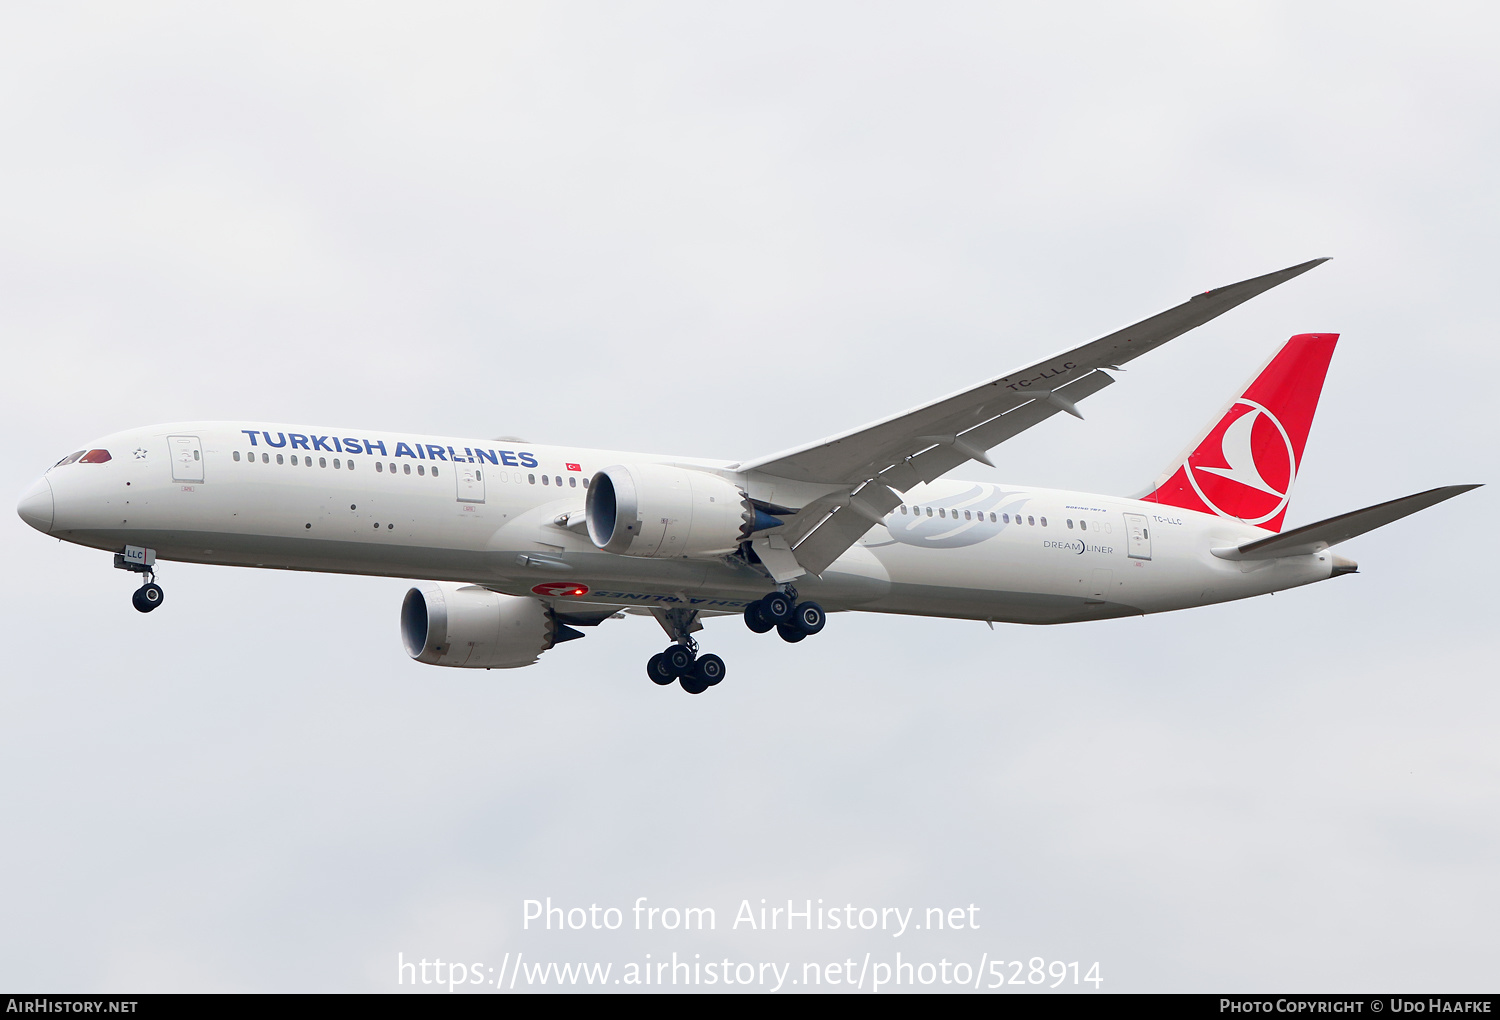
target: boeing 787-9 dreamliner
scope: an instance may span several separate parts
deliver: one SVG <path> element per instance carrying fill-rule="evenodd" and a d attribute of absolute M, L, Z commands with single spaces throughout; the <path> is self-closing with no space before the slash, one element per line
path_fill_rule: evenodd
<path fill-rule="evenodd" d="M 1132 498 L 947 478 L 968 460 L 992 466 L 987 451 L 1058 413 L 1077 415 L 1085 399 L 1113 383 L 1122 365 L 1325 261 L 1320 259 L 1205 293 L 1117 332 L 897 415 L 780 453 L 732 461 L 345 428 L 243 421 L 161 424 L 107 435 L 60 460 L 21 497 L 18 514 L 43 534 L 114 553 L 114 566 L 144 575 L 133 605 L 150 613 L 164 602 L 155 574 L 161 560 L 413 578 L 398 617 L 406 649 L 420 663 L 467 668 L 517 668 L 622 612 L 654 616 L 672 642 L 646 664 L 650 680 L 698 694 L 724 679 L 725 663 L 695 640 L 705 618 L 730 615 L 794 644 L 823 631 L 827 612 L 858 611 L 1025 624 L 1073 623 L 1168 611 L 1255 596 L 1351 573 L 1357 567 L 1331 547 L 1465 491 L 1470 484 L 1437 488 L 1285 531 L 1288 506 L 1337 334 L 1293 335 L 1148 490 Z"/>

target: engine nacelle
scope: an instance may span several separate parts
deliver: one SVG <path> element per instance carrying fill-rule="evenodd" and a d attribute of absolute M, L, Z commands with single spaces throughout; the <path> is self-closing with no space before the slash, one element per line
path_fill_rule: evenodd
<path fill-rule="evenodd" d="M 595 474 L 590 482 L 586 503 L 587 531 L 592 542 L 602 550 L 629 556 L 663 558 L 716 556 L 733 552 L 750 534 L 755 524 L 755 509 L 743 491 L 727 479 L 705 472 L 658 464 L 613 465 Z"/>
<path fill-rule="evenodd" d="M 478 668 L 513 668 L 533 664 L 557 639 L 557 624 L 549 608 L 535 598 L 499 594 L 480 586 L 440 582 L 426 582 L 407 591 L 401 610 L 401 633 L 407 652 L 416 661 L 443 666 Z"/>

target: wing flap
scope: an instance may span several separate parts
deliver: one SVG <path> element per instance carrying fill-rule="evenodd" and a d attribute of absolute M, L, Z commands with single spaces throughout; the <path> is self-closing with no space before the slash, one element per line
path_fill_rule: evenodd
<path fill-rule="evenodd" d="M 941 439 L 922 452 L 889 466 L 863 487 L 851 486 L 813 500 L 788 521 L 788 530 L 782 534 L 795 551 L 796 560 L 807 570 L 818 575 L 885 515 L 902 502 L 899 493 L 934 480 L 973 457 L 973 451 L 992 447 L 1111 384 L 1114 380 L 1098 370 L 1055 391 L 1063 399 L 1054 401 L 1035 393 L 1025 403 L 974 428 L 952 436 L 923 438 L 928 440 Z"/>
<path fill-rule="evenodd" d="M 793 549 L 798 562 L 808 571 L 819 575 L 885 515 L 901 503 L 902 496 L 883 485 L 872 483 L 857 491 L 818 523 L 810 535 Z"/>

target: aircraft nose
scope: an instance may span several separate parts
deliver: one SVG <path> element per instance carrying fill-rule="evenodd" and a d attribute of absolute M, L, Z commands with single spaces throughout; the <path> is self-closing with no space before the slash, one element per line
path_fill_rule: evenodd
<path fill-rule="evenodd" d="M 50 532 L 54 518 L 54 505 L 53 494 L 49 481 L 44 477 L 35 482 L 23 495 L 17 507 L 17 513 L 27 524 L 44 533 Z"/>

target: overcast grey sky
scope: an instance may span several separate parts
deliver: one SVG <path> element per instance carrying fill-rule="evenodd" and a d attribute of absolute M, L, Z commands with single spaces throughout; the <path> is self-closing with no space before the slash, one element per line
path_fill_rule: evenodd
<path fill-rule="evenodd" d="M 1125 494 L 1140 490 L 1288 334 L 1342 332 L 1288 522 L 1295 525 L 1439 484 L 1496 481 L 1497 20 L 1491 4 L 743 4 L 214 5 L 9 4 L 0 15 L 0 420 L 12 500 L 53 461 L 99 434 L 158 421 L 247 417 L 740 458 L 779 449 L 896 411 L 1134 321 L 1202 290 L 1326 254 L 1334 261 L 1140 360 L 1077 421 L 1062 415 L 1005 446 L 971 477 Z M 516 672 L 441 671 L 406 659 L 395 626 L 403 581 L 166 565 L 164 609 L 141 617 L 107 555 L 43 539 L 8 512 L 0 521 L 10 580 L 0 596 L 8 652 L 0 708 L 0 987 L 31 990 L 390 990 L 405 958 L 642 961 L 645 954 L 801 962 L 861 957 L 1099 961 L 1107 990 L 1491 990 L 1500 976 L 1493 920 L 1500 905 L 1493 486 L 1343 546 L 1363 573 L 1272 597 L 1145 619 L 1043 629 L 843 614 L 817 639 L 792 647 L 720 620 L 699 637 L 730 664 L 726 683 L 698 699 L 649 684 L 641 667 L 663 636 L 650 620 L 616 621 Z M 888 935 L 728 930 L 741 898 L 876 906 L 979 905 L 980 931 Z M 521 901 L 549 896 L 561 904 L 714 906 L 720 928 L 704 935 L 522 932 Z"/>

